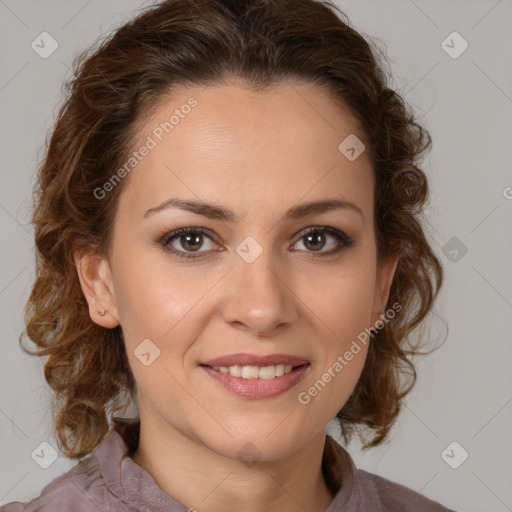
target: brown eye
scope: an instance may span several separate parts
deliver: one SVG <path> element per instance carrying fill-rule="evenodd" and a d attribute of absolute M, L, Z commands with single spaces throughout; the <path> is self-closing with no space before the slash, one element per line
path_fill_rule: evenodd
<path fill-rule="evenodd" d="M 305 244 L 306 247 L 314 251 L 321 250 L 325 246 L 326 242 L 326 235 L 321 232 L 317 231 L 304 236 Z"/>
<path fill-rule="evenodd" d="M 207 230 L 203 228 L 181 228 L 163 236 L 159 241 L 165 250 L 180 258 L 190 259 L 199 258 L 205 255 L 217 246 L 211 233 Z M 328 227 L 311 227 L 303 233 L 298 242 L 302 242 L 305 248 L 300 250 L 309 254 L 313 257 L 324 257 L 331 256 L 354 244 L 354 240 L 349 238 L 346 234 L 336 229 Z M 212 246 L 203 250 L 205 241 L 205 237 L 212 245 Z"/>
<path fill-rule="evenodd" d="M 201 257 L 203 253 L 207 252 L 215 246 L 214 242 L 211 235 L 207 231 L 202 228 L 181 228 L 170 233 L 164 236 L 160 242 L 163 247 L 178 257 L 187 258 L 194 258 Z M 203 251 L 198 250 L 204 246 L 204 241 L 205 237 L 211 242 L 212 247 Z M 192 253 L 199 253 L 196 255 Z"/>
<path fill-rule="evenodd" d="M 315 252 L 319 253 L 318 256 L 331 255 L 340 251 L 353 245 L 354 241 L 351 239 L 344 233 L 333 228 L 324 227 L 318 228 L 313 227 L 309 229 L 300 239 L 305 247 L 306 252 L 315 253 Z M 330 246 L 330 250 L 323 250 L 326 246 Z M 329 243 L 329 238 L 333 239 L 335 241 Z"/>
<path fill-rule="evenodd" d="M 202 234 L 184 234 L 186 235 L 181 235 L 177 238 L 180 242 L 181 247 L 187 250 L 197 251 L 202 244 Z"/>

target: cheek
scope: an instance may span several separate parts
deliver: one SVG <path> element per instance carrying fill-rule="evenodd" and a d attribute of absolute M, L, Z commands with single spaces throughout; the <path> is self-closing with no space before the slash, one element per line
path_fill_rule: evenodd
<path fill-rule="evenodd" d="M 197 271 L 167 264 L 163 256 L 149 257 L 148 253 L 142 253 L 138 256 L 132 252 L 130 256 L 118 258 L 115 267 L 116 271 L 115 278 L 116 301 L 120 318 L 120 323 L 129 334 L 136 338 L 153 336 L 161 339 L 166 336 L 177 322 L 187 316 L 208 290 L 209 281 L 198 277 Z"/>
<path fill-rule="evenodd" d="M 343 406 L 356 386 L 365 363 L 368 348 L 369 336 L 365 331 L 370 325 L 374 282 L 371 261 L 361 261 L 342 267 L 323 278 L 318 277 L 317 282 L 320 286 L 314 287 L 315 293 L 304 294 L 305 301 L 312 312 L 310 316 L 316 324 L 314 330 L 317 336 L 315 354 L 317 365 L 311 377 L 297 392 L 303 394 L 298 397 L 301 404 L 312 407 L 321 414 L 325 415 L 324 420 L 329 421 Z"/>
<path fill-rule="evenodd" d="M 311 401 L 315 400 L 318 408 L 326 413 L 327 421 L 336 414 L 344 405 L 357 384 L 364 366 L 368 350 L 369 336 L 365 331 L 370 325 L 372 304 L 374 289 L 374 269 L 369 261 L 362 261 L 331 275 L 321 302 L 319 298 L 319 306 L 323 301 L 323 314 L 321 318 L 330 329 L 329 342 L 325 343 L 319 363 L 314 382 L 309 382 L 310 387 L 306 391 Z"/>
<path fill-rule="evenodd" d="M 327 424 L 344 406 L 356 386 L 365 363 L 367 348 L 364 344 L 359 343 L 359 347 L 354 350 L 350 350 L 350 343 L 343 349 L 331 354 L 326 364 L 319 367 L 312 378 L 297 389 L 297 401 L 305 413 L 304 428 L 314 428 L 319 421 Z M 347 352 L 346 348 L 351 355 L 347 357 Z"/>
<path fill-rule="evenodd" d="M 329 329 L 338 340 L 345 340 L 357 335 L 360 331 L 369 326 L 374 290 L 374 269 L 369 265 L 347 265 L 332 269 L 325 273 L 316 275 L 313 279 L 309 276 L 304 278 L 297 294 L 304 302 L 311 313 L 324 323 L 324 327 Z"/>

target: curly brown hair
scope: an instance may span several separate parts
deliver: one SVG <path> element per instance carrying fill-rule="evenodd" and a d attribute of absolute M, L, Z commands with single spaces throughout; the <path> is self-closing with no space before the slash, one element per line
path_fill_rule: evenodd
<path fill-rule="evenodd" d="M 26 328 L 20 337 L 21 348 L 31 355 L 49 356 L 44 367 L 45 379 L 54 392 L 52 401 L 54 432 L 60 449 L 68 458 L 79 459 L 91 452 L 108 433 L 110 420 L 136 395 L 136 384 L 128 363 L 121 326 L 109 329 L 93 323 L 79 281 L 73 254 L 77 251 L 105 254 L 109 251 L 116 204 L 129 178 L 124 179 L 100 201 L 93 191 L 106 182 L 127 157 L 146 117 L 176 85 L 218 85 L 235 76 L 258 91 L 284 80 L 306 81 L 326 87 L 335 101 L 352 112 L 364 127 L 376 180 L 374 198 L 374 220 L 378 261 L 398 251 L 399 258 L 387 303 L 402 305 L 402 313 L 389 320 L 370 343 L 366 363 L 355 389 L 337 416 L 345 442 L 349 442 L 353 432 L 373 431 L 374 436 L 363 448 L 376 446 L 386 438 L 400 411 L 402 400 L 416 382 L 416 371 L 411 357 L 420 353 L 418 344 L 412 344 L 409 336 L 431 311 L 443 279 L 443 267 L 426 239 L 423 212 L 428 195 L 428 182 L 417 161 L 431 145 L 430 133 L 418 123 L 401 96 L 388 86 L 391 74 L 383 69 L 384 53 L 351 27 L 345 14 L 330 1 L 300 0 L 166 0 L 147 8 L 77 57 L 73 65 L 74 76 L 66 83 L 66 98 L 59 111 L 38 175 L 33 199 L 36 253 L 36 279 L 25 309 Z M 24 333 L 39 347 L 34 352 L 22 346 Z M 410 377 L 408 384 L 400 379 L 406 374 Z"/>

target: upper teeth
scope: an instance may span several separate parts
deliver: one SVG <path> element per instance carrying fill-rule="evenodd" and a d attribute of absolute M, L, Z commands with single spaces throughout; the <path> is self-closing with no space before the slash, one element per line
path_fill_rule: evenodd
<path fill-rule="evenodd" d="M 274 365 L 262 367 L 256 366 L 245 366 L 235 365 L 227 367 L 223 366 L 213 366 L 212 368 L 223 373 L 228 373 L 233 376 L 248 379 L 270 379 L 281 376 L 292 371 L 294 365 L 289 365 L 277 364 L 279 365 Z"/>

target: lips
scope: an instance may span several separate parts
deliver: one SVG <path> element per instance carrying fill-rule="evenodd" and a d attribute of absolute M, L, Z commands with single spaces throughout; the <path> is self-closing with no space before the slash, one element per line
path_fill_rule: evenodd
<path fill-rule="evenodd" d="M 223 366 L 227 367 L 236 365 L 243 366 L 266 366 L 282 364 L 285 365 L 301 366 L 309 363 L 307 360 L 294 356 L 283 354 L 272 354 L 264 356 L 260 356 L 244 353 L 240 353 L 220 357 L 202 362 L 199 364 L 206 366 L 218 367 Z"/>
<path fill-rule="evenodd" d="M 278 396 L 285 393 L 298 385 L 310 369 L 309 364 L 304 364 L 295 368 L 281 376 L 268 379 L 254 378 L 245 378 L 232 375 L 228 373 L 223 373 L 212 368 L 208 365 L 200 365 L 201 370 L 205 372 L 213 382 L 229 392 L 242 398 L 256 400 L 266 399 Z M 251 368 L 251 366 L 244 366 L 244 368 Z"/>

